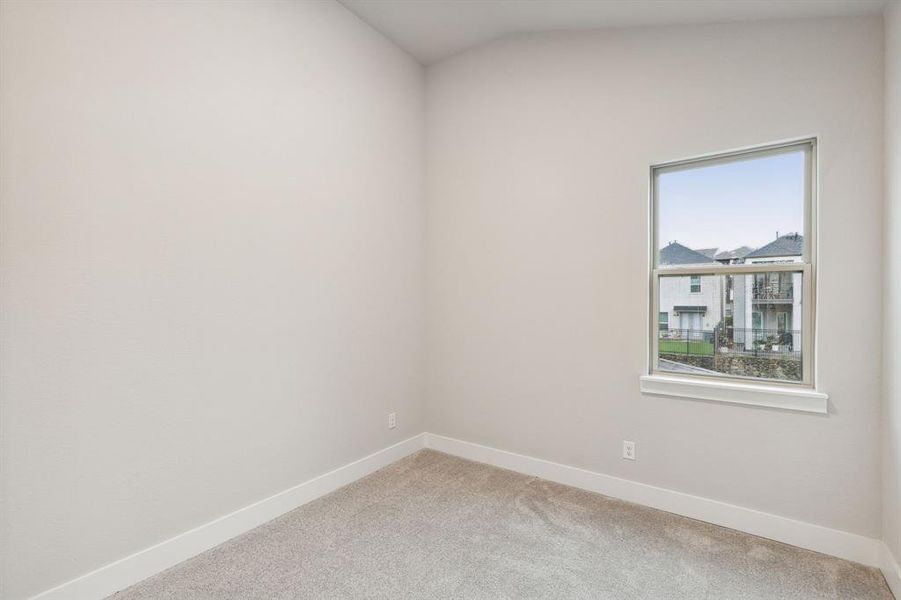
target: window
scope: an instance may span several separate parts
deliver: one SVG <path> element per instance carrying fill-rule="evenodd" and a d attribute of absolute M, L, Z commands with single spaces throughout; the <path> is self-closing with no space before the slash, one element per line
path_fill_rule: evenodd
<path fill-rule="evenodd" d="M 814 182 L 816 141 L 807 140 L 660 165 L 652 168 L 652 220 L 651 315 L 650 364 L 651 375 L 719 379 L 813 386 L 814 252 Z M 675 315 L 679 329 L 670 328 L 669 312 Z"/>
<path fill-rule="evenodd" d="M 788 317 L 789 313 L 783 311 L 778 313 L 777 314 L 777 327 L 780 334 L 785 332 L 787 329 L 787 325 L 789 321 Z"/>
<path fill-rule="evenodd" d="M 762 313 L 758 311 L 754 311 L 752 314 L 752 328 L 755 330 L 759 330 L 763 328 L 762 321 Z"/>

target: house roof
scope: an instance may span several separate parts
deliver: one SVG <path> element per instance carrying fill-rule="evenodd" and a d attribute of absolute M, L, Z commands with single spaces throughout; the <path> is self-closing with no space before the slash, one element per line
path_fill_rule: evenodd
<path fill-rule="evenodd" d="M 747 246 L 742 246 L 733 250 L 720 252 L 714 256 L 716 260 L 724 260 L 739 259 L 743 258 L 756 249 Z"/>
<path fill-rule="evenodd" d="M 718 248 L 706 248 L 702 249 L 696 249 L 696 251 L 704 255 L 710 259 L 714 259 L 717 253 Z"/>
<path fill-rule="evenodd" d="M 791 233 L 779 237 L 772 242 L 754 251 L 747 254 L 745 258 L 771 257 L 780 256 L 801 256 L 803 253 L 803 235 L 796 233 Z"/>
<path fill-rule="evenodd" d="M 697 251 L 691 249 L 677 242 L 672 242 L 660 250 L 659 259 L 660 264 L 667 265 L 707 264 L 712 262 L 711 258 Z"/>

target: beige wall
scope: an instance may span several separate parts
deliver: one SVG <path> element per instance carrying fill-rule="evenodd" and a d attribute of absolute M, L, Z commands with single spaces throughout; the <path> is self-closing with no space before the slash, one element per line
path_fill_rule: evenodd
<path fill-rule="evenodd" d="M 885 324 L 883 336 L 885 403 L 883 421 L 884 435 L 883 458 L 883 528 L 884 538 L 897 561 L 901 561 L 901 367 L 901 350 L 897 347 L 901 339 L 901 2 L 896 1 L 889 5 L 885 17 L 885 108 L 885 150 L 886 154 L 885 169 L 885 294 L 884 298 Z"/>
<path fill-rule="evenodd" d="M 879 446 L 882 307 L 882 19 L 868 18 L 772 22 L 600 32 L 524 35 L 492 43 L 430 67 L 427 77 L 427 211 L 428 429 L 433 432 L 866 535 L 880 535 Z M 820 136 L 819 386 L 831 395 L 829 417 L 640 395 L 638 377 L 646 370 L 648 173 L 649 164 L 807 135 Z M 637 462 L 620 459 L 623 439 L 637 442 Z"/>
<path fill-rule="evenodd" d="M 2 429 L 4 598 L 18 598 L 38 592 L 422 431 L 423 262 L 422 149 L 423 71 L 418 64 L 335 2 L 60 2 L 3 2 L 0 52 L 2 152 Z M 386 413 L 398 411 L 398 429 L 387 430 Z"/>

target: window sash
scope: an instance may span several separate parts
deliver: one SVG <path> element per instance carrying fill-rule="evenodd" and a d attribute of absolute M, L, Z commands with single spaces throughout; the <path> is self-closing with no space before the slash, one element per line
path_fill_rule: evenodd
<path fill-rule="evenodd" d="M 782 262 L 778 263 L 755 263 L 724 265 L 703 264 L 695 266 L 669 266 L 653 269 L 652 273 L 655 277 L 659 275 L 683 276 L 694 275 L 714 275 L 747 274 L 778 272 L 796 272 L 812 265 L 808 262 Z"/>
<path fill-rule="evenodd" d="M 813 351 L 815 340 L 815 332 L 813 320 L 813 295 L 812 266 L 808 263 L 752 263 L 739 265 L 712 265 L 658 269 L 653 270 L 651 280 L 651 314 L 655 316 L 651 324 L 649 335 L 650 361 L 649 370 L 652 375 L 663 375 L 669 377 L 684 377 L 684 374 L 659 370 L 659 323 L 660 305 L 659 300 L 660 278 L 668 276 L 703 275 L 744 275 L 777 271 L 782 272 L 802 272 L 802 301 L 801 305 L 802 323 L 802 378 L 800 382 L 784 380 L 766 379 L 755 377 L 724 374 L 720 375 L 700 375 L 692 374 L 691 377 L 701 377 L 717 381 L 729 381 L 754 382 L 763 385 L 814 387 L 814 360 Z"/>
<path fill-rule="evenodd" d="M 806 195 L 804 203 L 804 236 L 802 261 L 808 264 L 816 264 L 816 230 L 814 226 L 816 215 L 816 180 L 815 173 L 817 142 L 814 137 L 762 146 L 740 149 L 734 151 L 652 165 L 650 169 L 650 239 L 651 244 L 650 261 L 652 270 L 662 268 L 659 264 L 658 190 L 657 178 L 660 174 L 705 166 L 728 163 L 744 159 L 754 159 L 802 150 L 805 152 L 805 187 Z"/>

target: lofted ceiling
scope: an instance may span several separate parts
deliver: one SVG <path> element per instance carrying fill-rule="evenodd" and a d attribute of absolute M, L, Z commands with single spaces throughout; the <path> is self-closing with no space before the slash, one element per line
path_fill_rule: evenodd
<path fill-rule="evenodd" d="M 513 33 L 677 24 L 723 22 L 749 20 L 842 16 L 880 13 L 888 2 L 900 0 L 338 0 L 345 6 L 424 64 L 434 63 L 464 50 Z"/>

